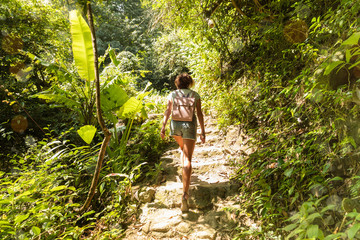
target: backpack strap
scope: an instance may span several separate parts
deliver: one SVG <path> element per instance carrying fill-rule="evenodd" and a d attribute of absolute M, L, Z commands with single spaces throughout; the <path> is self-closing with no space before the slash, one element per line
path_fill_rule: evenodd
<path fill-rule="evenodd" d="M 181 90 L 176 90 L 175 92 L 177 97 L 182 97 L 179 95 L 179 92 L 182 96 L 183 97 L 187 97 L 186 98 L 190 97 L 194 97 L 194 92 L 190 90 L 191 92 L 186 95 L 183 93 L 179 91 Z"/>
<path fill-rule="evenodd" d="M 192 91 L 185 97 L 194 97 L 194 92 Z"/>
<path fill-rule="evenodd" d="M 179 95 L 180 91 L 180 90 L 176 90 L 175 92 L 177 97 L 182 97 Z M 184 94 L 183 95 L 182 93 L 183 97 L 185 97 Z"/>

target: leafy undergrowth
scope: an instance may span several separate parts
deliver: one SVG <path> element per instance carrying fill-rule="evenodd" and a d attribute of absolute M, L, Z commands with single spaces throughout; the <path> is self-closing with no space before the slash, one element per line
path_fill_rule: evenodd
<path fill-rule="evenodd" d="M 321 22 L 314 19 L 308 33 L 312 41 L 285 46 L 281 49 L 267 49 L 271 54 L 260 46 L 256 51 L 244 48 L 242 61 L 247 63 L 245 71 L 232 72 L 226 81 L 228 85 L 220 84 L 215 86 L 218 100 L 216 104 L 222 110 L 220 120 L 223 129 L 232 124 L 239 125 L 243 133 L 250 137 L 247 143 L 253 150 L 252 154 L 240 156 L 242 164 L 238 168 L 237 179 L 242 182 L 241 196 L 243 197 L 242 209 L 260 222 L 261 229 L 250 229 L 242 226 L 238 228 L 238 239 L 259 237 L 269 239 L 269 233 L 289 239 L 358 239 L 360 224 L 358 195 L 359 191 L 358 173 L 360 169 L 358 161 L 360 140 L 358 136 L 360 111 L 358 98 L 359 76 L 355 70 L 358 68 L 359 42 L 360 37 L 356 11 L 360 5 L 344 1 L 336 14 L 331 16 L 331 9 Z M 353 23 L 353 29 L 338 29 L 335 19 L 339 13 L 347 14 Z M 331 33 L 325 26 L 342 33 L 343 39 L 335 37 L 330 38 Z M 257 56 L 252 63 L 244 57 L 252 55 Z M 321 49 L 317 49 L 317 40 L 322 43 Z M 274 38 L 279 44 L 284 40 Z M 328 42 L 321 42 L 325 35 Z"/>
<path fill-rule="evenodd" d="M 66 140 L 66 136 L 71 130 L 56 139 L 51 137 L 51 133 L 47 133 L 47 138 L 40 141 L 24 155 L 15 157 L 11 161 L 12 167 L 10 172 L 1 172 L 0 189 L 0 239 L 86 239 L 90 238 L 103 239 L 110 239 L 120 237 L 127 224 L 133 220 L 137 212 L 137 201 L 132 195 L 132 184 L 141 179 L 151 181 L 155 177 L 150 174 L 157 162 L 164 145 L 158 133 L 159 120 L 155 118 L 135 127 L 126 150 L 122 154 L 107 156 L 105 159 L 96 193 L 91 206 L 84 214 L 77 211 L 83 203 L 88 192 L 95 167 L 100 144 L 96 144 L 92 146 L 77 146 Z"/>

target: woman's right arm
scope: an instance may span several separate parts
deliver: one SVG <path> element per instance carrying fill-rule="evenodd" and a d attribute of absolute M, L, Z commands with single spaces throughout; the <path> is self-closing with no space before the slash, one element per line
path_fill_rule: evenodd
<path fill-rule="evenodd" d="M 162 125 L 161 134 L 160 134 L 162 139 L 166 138 L 165 137 L 165 127 L 170 116 L 172 108 L 172 101 L 170 100 L 169 99 L 166 111 L 164 113 L 163 123 Z"/>

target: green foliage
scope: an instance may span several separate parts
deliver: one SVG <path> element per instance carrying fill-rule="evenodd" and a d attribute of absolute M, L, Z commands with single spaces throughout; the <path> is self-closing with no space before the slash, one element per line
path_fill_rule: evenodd
<path fill-rule="evenodd" d="M 137 98 L 132 97 L 127 100 L 120 108 L 116 113 L 119 117 L 123 119 L 127 119 L 127 123 L 122 135 L 119 145 L 118 143 L 117 136 L 115 137 L 116 143 L 115 141 L 116 146 L 110 146 L 109 152 L 111 156 L 122 157 L 125 155 L 125 151 L 131 132 L 135 119 L 140 112 L 141 114 L 141 118 L 144 119 L 147 117 L 143 103 L 143 99 L 151 92 L 146 92 L 148 85 L 143 92 L 138 95 Z M 120 161 L 120 163 L 114 163 L 114 171 L 116 172 L 120 171 L 121 167 L 123 167 L 124 162 Z M 114 124 L 114 130 L 116 135 L 116 124 Z M 117 149 L 112 153 L 112 149 Z M 132 161 L 128 161 L 127 166 L 130 162 Z"/>
<path fill-rule="evenodd" d="M 323 218 L 323 214 L 327 211 L 334 209 L 335 205 L 330 205 L 329 207 L 325 208 L 321 211 L 318 210 L 318 205 L 322 199 L 320 199 L 315 202 L 306 202 L 301 205 L 300 211 L 287 220 L 295 222 L 284 227 L 284 231 L 291 231 L 289 235 L 288 235 L 286 239 L 290 239 L 296 235 L 296 239 L 314 238 L 315 239 L 324 239 L 324 235 L 323 230 L 319 229 L 319 225 L 328 227 Z M 340 237 L 341 235 L 337 234 L 337 236 L 332 237 Z"/>
<path fill-rule="evenodd" d="M 135 182 L 145 177 L 145 172 L 152 172 L 152 167 L 157 161 L 163 148 L 163 144 L 157 132 L 159 124 L 159 120 L 146 122 L 142 127 L 138 126 L 124 154 L 118 155 L 117 159 L 106 158 L 101 175 L 101 181 L 98 186 L 98 193 L 95 198 L 94 209 L 81 215 L 77 214 L 75 209 L 79 207 L 86 195 L 95 166 L 100 144 L 96 144 L 92 147 L 88 146 L 77 147 L 66 140 L 72 130 L 63 133 L 61 138 L 55 140 L 50 136 L 54 133 L 47 133 L 48 138 L 41 141 L 22 156 L 13 159 L 13 167 L 11 173 L 1 172 L 0 188 L 1 204 L 0 239 L 12 239 L 16 236 L 20 238 L 34 238 L 39 237 L 43 239 L 68 238 L 87 238 L 90 233 L 103 239 L 107 237 L 116 237 L 124 230 L 121 224 L 125 225 L 126 220 L 137 213 L 137 201 L 132 197 L 131 187 Z M 113 163 L 120 160 L 122 165 L 118 165 L 120 173 L 113 173 Z M 101 222 L 101 226 L 108 226 L 107 230 L 99 226 L 96 221 Z M 145 162 L 150 162 L 148 164 L 144 167 Z"/>
<path fill-rule="evenodd" d="M 135 55 L 147 51 L 151 46 L 153 37 L 156 33 L 153 29 L 149 29 L 149 24 L 150 18 L 146 8 L 142 4 L 140 0 L 127 1 L 121 0 L 113 0 L 109 1 L 100 1 L 94 2 L 93 10 L 96 17 L 96 32 L 98 40 L 98 46 L 99 52 L 102 56 L 108 47 L 109 44 L 120 52 L 126 51 Z"/>
<path fill-rule="evenodd" d="M 1 228 L 0 235 L 2 239 L 11 239 L 15 236 L 22 238 L 34 238 L 38 235 L 45 239 L 50 239 L 61 236 L 78 236 L 91 225 L 77 227 L 78 222 L 82 218 L 74 212 L 74 208 L 81 206 L 76 201 L 78 197 L 77 191 L 84 191 L 84 185 L 79 181 L 89 165 L 95 166 L 94 158 L 98 149 L 98 145 L 95 149 L 85 148 L 76 148 L 70 146 L 57 140 L 43 139 L 37 147 L 31 150 L 14 166 L 12 174 L 2 172 L 1 187 L 1 212 L 4 217 L 2 223 L 5 227 Z M 69 224 L 74 226 L 63 231 Z"/>
<path fill-rule="evenodd" d="M 36 137 L 42 137 L 43 133 L 30 118 L 25 112 L 26 110 L 34 120 L 42 127 L 52 124 L 59 132 L 63 129 L 63 124 L 70 121 L 71 116 L 63 115 L 63 110 L 56 109 L 56 110 L 50 108 L 41 102 L 30 98 L 32 94 L 47 89 L 53 82 L 53 75 L 48 71 L 46 67 L 58 59 L 69 60 L 71 55 L 70 46 L 69 23 L 67 19 L 67 12 L 62 8 L 52 8 L 50 4 L 45 4 L 44 1 L 32 1 L 14 0 L 8 1 L 2 0 L 0 6 L 0 28 L 1 32 L 0 41 L 0 79 L 0 96 L 1 100 L 0 105 L 0 122 L 7 133 L 13 132 L 12 137 L 9 141 L 2 141 L 0 153 L 2 157 L 7 155 L 12 147 L 17 151 L 23 151 L 26 147 L 24 143 L 24 136 L 12 131 L 10 123 L 13 117 L 19 114 L 26 116 L 29 121 L 29 126 L 25 133 Z M 7 160 L 3 162 L 6 167 L 9 157 L 3 157 Z M 15 99 L 18 101 L 14 104 Z"/>
<path fill-rule="evenodd" d="M 334 217 L 339 209 L 334 205 L 324 205 L 323 202 L 324 198 L 320 198 L 315 201 L 307 201 L 302 204 L 298 212 L 289 218 L 287 221 L 292 222 L 282 229 L 290 234 L 286 235 L 286 239 L 300 239 L 309 238 L 330 240 L 331 239 L 357 239 L 359 235 L 357 234 L 360 228 L 360 215 L 355 211 L 345 213 L 340 225 L 337 225 L 336 229 L 332 229 L 327 223 Z"/>

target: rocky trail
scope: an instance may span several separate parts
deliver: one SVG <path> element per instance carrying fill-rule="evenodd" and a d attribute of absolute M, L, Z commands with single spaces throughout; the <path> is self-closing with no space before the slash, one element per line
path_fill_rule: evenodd
<path fill-rule="evenodd" d="M 216 121 L 210 118 L 205 119 L 206 143 L 202 144 L 197 141 L 192 161 L 193 170 L 190 187 L 190 211 L 186 213 L 181 213 L 180 206 L 182 192 L 180 150 L 174 147 L 164 153 L 161 159 L 162 163 L 161 184 L 157 186 L 149 186 L 139 192 L 139 198 L 143 203 L 141 207 L 141 213 L 136 223 L 130 226 L 126 232 L 124 239 L 228 239 L 232 239 L 234 228 L 238 226 L 241 217 L 241 223 L 249 226 L 255 224 L 245 215 L 239 217 L 240 202 L 238 198 L 240 185 L 236 181 L 230 180 L 235 171 L 232 163 L 238 161 L 240 154 L 247 154 L 244 138 L 240 136 L 238 128 L 229 129 L 227 135 L 224 134 L 217 129 Z"/>

